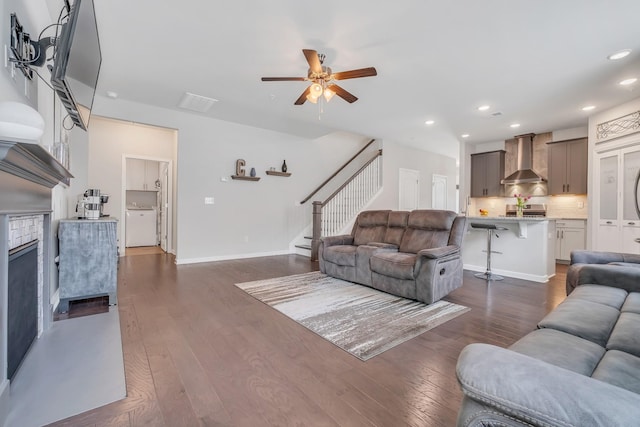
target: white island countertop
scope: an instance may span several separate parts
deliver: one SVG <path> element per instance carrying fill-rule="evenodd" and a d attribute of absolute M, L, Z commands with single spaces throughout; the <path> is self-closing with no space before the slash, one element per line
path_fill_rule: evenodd
<path fill-rule="evenodd" d="M 465 236 L 462 249 L 464 268 L 469 270 L 483 272 L 486 268 L 487 230 L 483 228 L 474 228 L 472 224 L 493 224 L 506 229 L 494 231 L 492 242 L 492 269 L 494 273 L 504 276 L 524 279 L 539 282 L 545 282 L 555 274 L 555 220 L 545 217 L 467 216 L 467 232 Z"/>

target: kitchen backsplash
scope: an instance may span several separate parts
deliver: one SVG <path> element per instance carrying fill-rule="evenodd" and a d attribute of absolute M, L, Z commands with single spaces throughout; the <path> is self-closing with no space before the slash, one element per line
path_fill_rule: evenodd
<path fill-rule="evenodd" d="M 527 203 L 544 204 L 547 206 L 547 217 L 552 218 L 577 218 L 586 219 L 588 215 L 587 195 L 557 196 L 535 196 L 533 192 L 515 192 L 511 194 L 533 195 Z M 478 216 L 480 208 L 489 211 L 488 216 L 505 216 L 506 204 L 516 204 L 516 199 L 512 196 L 510 197 L 474 198 L 470 198 L 470 203 L 468 207 L 468 216 Z"/>

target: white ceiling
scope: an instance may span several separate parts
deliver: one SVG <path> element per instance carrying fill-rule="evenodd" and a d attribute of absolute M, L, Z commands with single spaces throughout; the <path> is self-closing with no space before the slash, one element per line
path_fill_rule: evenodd
<path fill-rule="evenodd" d="M 460 134 L 469 133 L 468 143 L 504 140 L 518 134 L 586 126 L 588 114 L 580 108 L 591 103 L 600 111 L 640 96 L 640 90 L 616 84 L 629 76 L 640 77 L 640 0 L 459 0 L 451 1 L 405 0 L 378 2 L 360 0 L 311 2 L 299 0 L 221 0 L 215 1 L 95 0 L 103 59 L 97 92 L 117 91 L 119 98 L 175 109 L 186 91 L 220 100 L 207 114 L 212 117 L 314 138 L 337 129 L 415 146 L 457 158 Z M 352 105 L 336 97 L 320 112 L 317 104 L 292 105 L 306 87 L 305 82 L 260 82 L 260 76 L 306 76 L 307 66 L 301 49 L 314 49 L 326 55 L 325 64 L 338 71 L 375 66 L 379 76 L 341 81 L 341 86 L 360 98 Z M 620 61 L 606 60 L 608 54 L 624 48 L 634 49 L 631 55 Z M 488 112 L 476 111 L 481 104 L 492 105 Z M 509 127 L 514 121 L 522 124 L 517 130 Z M 435 125 L 425 126 L 426 119 L 435 119 Z"/>

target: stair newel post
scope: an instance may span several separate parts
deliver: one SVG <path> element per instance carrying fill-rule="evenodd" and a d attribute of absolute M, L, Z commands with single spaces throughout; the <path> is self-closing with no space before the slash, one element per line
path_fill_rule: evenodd
<path fill-rule="evenodd" d="M 312 224 L 311 261 L 318 261 L 318 250 L 320 242 L 321 235 L 322 213 L 322 202 L 318 201 L 314 201 L 312 204 L 313 205 L 312 218 Z"/>

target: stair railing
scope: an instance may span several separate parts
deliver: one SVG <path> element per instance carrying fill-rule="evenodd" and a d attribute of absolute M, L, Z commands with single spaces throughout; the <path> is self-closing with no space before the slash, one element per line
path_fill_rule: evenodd
<path fill-rule="evenodd" d="M 323 202 L 313 201 L 311 256 L 312 261 L 318 260 L 318 249 L 321 237 L 335 235 L 357 215 L 361 210 L 381 188 L 381 164 L 382 149 L 381 149 L 357 171 Z"/>
<path fill-rule="evenodd" d="M 371 139 L 365 146 L 354 155 L 337 170 L 328 178 L 314 190 L 305 198 L 299 204 L 304 204 L 309 200 L 328 183 L 334 178 L 373 143 L 376 139 Z"/>

